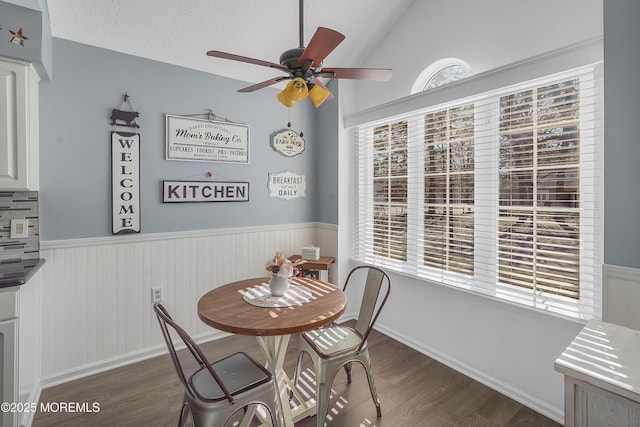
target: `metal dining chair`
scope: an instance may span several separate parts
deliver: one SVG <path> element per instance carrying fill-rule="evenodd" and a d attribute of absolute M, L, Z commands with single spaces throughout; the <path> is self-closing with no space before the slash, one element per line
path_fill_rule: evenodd
<path fill-rule="evenodd" d="M 194 426 L 220 427 L 224 425 L 240 410 L 252 405 L 263 405 L 267 410 L 273 426 L 281 426 L 280 422 L 273 378 L 270 372 L 249 355 L 243 352 L 238 352 L 214 362 L 210 363 L 199 347 L 187 333 L 171 317 L 163 305 L 157 303 L 153 306 L 178 376 L 185 390 L 178 426 L 183 426 L 191 416 Z M 176 335 L 180 338 L 188 350 L 177 351 L 172 338 Z M 189 375 L 190 364 L 195 372 Z"/>
<path fill-rule="evenodd" d="M 366 275 L 366 279 L 358 284 L 364 287 L 359 314 L 354 327 L 334 325 L 301 334 L 301 345 L 296 367 L 294 382 L 296 387 L 301 373 L 303 357 L 305 353 L 309 355 L 313 363 L 315 370 L 317 411 L 316 416 L 316 427 L 323 427 L 329 408 L 331 387 L 336 374 L 343 366 L 347 375 L 347 382 L 351 384 L 351 374 L 352 362 L 359 362 L 365 369 L 372 398 L 375 404 L 378 418 L 382 416 L 380 403 L 375 386 L 367 344 L 367 339 L 377 319 L 389 296 L 391 285 L 390 279 L 386 272 L 379 268 L 371 266 L 358 266 L 351 271 L 346 280 L 343 290 L 358 278 Z"/>

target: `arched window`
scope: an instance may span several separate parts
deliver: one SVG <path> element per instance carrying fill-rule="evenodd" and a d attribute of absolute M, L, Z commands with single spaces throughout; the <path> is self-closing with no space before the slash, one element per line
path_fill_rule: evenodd
<path fill-rule="evenodd" d="M 424 70 L 416 80 L 411 90 L 411 94 L 417 93 L 463 79 L 475 75 L 469 64 L 462 60 L 457 58 L 446 58 L 433 63 Z"/>

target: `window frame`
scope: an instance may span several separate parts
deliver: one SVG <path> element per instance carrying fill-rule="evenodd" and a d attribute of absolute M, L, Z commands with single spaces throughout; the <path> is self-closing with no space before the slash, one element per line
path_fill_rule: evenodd
<path fill-rule="evenodd" d="M 413 116 L 423 117 L 427 113 L 473 102 L 479 105 L 490 102 L 489 97 L 497 101 L 498 107 L 494 109 L 481 109 L 482 113 L 475 115 L 476 146 L 482 146 L 485 152 L 481 157 L 483 162 L 493 164 L 489 169 L 494 168 L 497 176 L 498 170 L 499 142 L 489 140 L 499 133 L 499 101 L 501 94 L 561 81 L 569 76 L 574 76 L 577 71 L 571 70 L 564 73 L 555 73 L 549 76 L 502 88 L 432 106 L 400 116 L 368 123 L 369 128 L 402 118 L 408 120 L 409 140 L 414 142 L 409 145 L 410 158 L 409 175 L 414 184 L 409 189 L 409 202 L 408 234 L 417 231 L 414 245 L 408 244 L 407 261 L 403 263 L 378 257 L 368 257 L 355 247 L 353 258 L 358 261 L 376 264 L 412 276 L 442 284 L 481 293 L 496 298 L 563 315 L 585 319 L 601 317 L 601 290 L 602 251 L 597 241 L 586 250 L 599 254 L 594 258 L 600 262 L 583 271 L 584 257 L 581 249 L 580 262 L 580 300 L 549 301 L 543 293 L 533 292 L 527 297 L 522 289 L 514 290 L 498 283 L 493 286 L 476 286 L 473 274 L 469 277 L 449 272 L 437 271 L 420 265 L 420 255 L 423 250 L 423 216 L 415 205 L 422 205 L 423 189 L 419 183 L 424 181 L 424 174 L 415 179 L 414 174 L 423 167 L 422 149 L 416 148 L 420 138 L 411 135 L 420 120 Z M 480 238 L 474 226 L 474 262 L 486 265 L 484 272 L 498 279 L 497 249 L 498 242 Z M 493 197 L 484 200 L 479 209 L 498 234 L 499 200 L 499 180 L 480 174 L 482 179 L 474 184 L 489 190 Z M 580 194 L 596 181 L 596 172 L 586 180 L 580 175 Z M 595 91 L 593 80 L 581 80 L 581 90 Z M 585 110 L 588 115 L 601 114 L 595 108 L 580 104 L 580 115 Z M 597 205 L 599 197 L 596 193 L 593 200 L 588 201 L 590 209 L 601 210 Z M 363 225 L 364 219 L 359 217 L 358 233 L 367 232 Z M 593 129 L 580 129 L 594 139 Z M 358 206 L 366 196 L 362 193 L 358 198 Z M 585 229 L 581 215 L 580 234 Z M 593 277 L 591 282 L 581 279 L 589 275 Z M 595 224 L 595 228 L 602 234 L 602 226 Z M 593 159 L 594 153 L 586 153 L 588 158 Z M 583 144 L 580 144 L 582 166 Z M 478 201 L 478 193 L 476 188 L 474 200 Z M 579 71 L 580 76 L 592 71 Z M 356 145 L 360 144 L 357 130 Z M 599 75 L 601 71 L 594 69 L 593 73 Z M 580 127 L 584 126 L 585 120 L 580 120 Z M 357 246 L 357 238 L 353 238 L 354 246 Z M 363 212 L 359 210 L 358 215 L 362 216 Z M 474 201 L 474 210 L 478 209 Z"/>
<path fill-rule="evenodd" d="M 427 89 L 427 86 L 434 77 L 436 75 L 446 69 L 458 66 L 468 70 L 471 74 L 465 78 L 471 77 L 475 74 L 471 66 L 464 60 L 452 57 L 450 58 L 444 58 L 434 62 L 423 70 L 415 81 L 411 89 L 410 94 L 414 94 L 436 88 L 431 88 Z M 444 86 L 446 84 L 454 83 L 463 79 L 456 79 L 436 87 Z"/>

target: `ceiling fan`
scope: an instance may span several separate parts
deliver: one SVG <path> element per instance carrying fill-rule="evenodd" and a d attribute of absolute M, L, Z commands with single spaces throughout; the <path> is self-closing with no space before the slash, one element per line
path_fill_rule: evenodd
<path fill-rule="evenodd" d="M 289 108 L 293 107 L 296 101 L 301 101 L 308 95 L 316 107 L 333 96 L 320 80 L 319 78 L 332 78 L 388 81 L 392 76 L 392 69 L 362 68 L 324 68 L 323 63 L 324 59 L 345 39 L 344 35 L 334 30 L 323 27 L 318 27 L 308 45 L 304 46 L 303 33 L 303 0 L 299 0 L 299 47 L 287 50 L 281 54 L 279 63 L 275 63 L 215 50 L 207 51 L 209 56 L 238 61 L 273 68 L 281 71 L 288 75 L 278 77 L 240 89 L 237 92 L 252 92 L 270 86 L 287 79 L 291 80 L 283 91 L 277 95 L 279 101 Z"/>

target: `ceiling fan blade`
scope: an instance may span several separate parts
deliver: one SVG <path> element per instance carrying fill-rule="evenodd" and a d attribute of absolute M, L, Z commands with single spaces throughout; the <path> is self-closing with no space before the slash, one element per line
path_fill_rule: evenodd
<path fill-rule="evenodd" d="M 311 65 L 315 64 L 318 65 L 345 39 L 344 35 L 334 30 L 323 27 L 318 27 L 311 40 L 299 59 L 299 64 L 305 64 L 306 61 L 311 61 Z"/>
<path fill-rule="evenodd" d="M 325 68 L 314 74 L 319 77 L 350 79 L 356 79 L 380 81 L 389 81 L 393 75 L 393 71 L 390 69 L 357 68 L 356 68 Z"/>
<path fill-rule="evenodd" d="M 259 83 L 243 88 L 238 90 L 238 92 L 252 92 L 259 89 L 270 86 L 284 80 L 288 79 L 290 77 L 288 77 L 282 76 L 284 77 L 279 77 L 272 79 Z"/>
<path fill-rule="evenodd" d="M 315 77 L 313 77 L 312 80 L 313 83 L 323 88 L 324 89 L 328 92 L 329 92 L 329 97 L 328 95 L 327 100 L 330 100 L 334 98 L 334 96 L 319 79 Z"/>
<path fill-rule="evenodd" d="M 281 70 L 285 72 L 290 73 L 287 67 L 283 65 L 257 59 L 224 52 L 212 50 L 207 52 L 207 55 L 210 56 L 225 59 L 233 60 L 247 63 L 274 68 Z"/>

